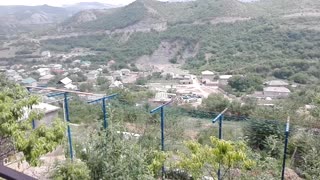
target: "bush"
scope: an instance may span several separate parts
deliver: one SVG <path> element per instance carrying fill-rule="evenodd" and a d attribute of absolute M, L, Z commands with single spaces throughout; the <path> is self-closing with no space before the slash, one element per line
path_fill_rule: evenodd
<path fill-rule="evenodd" d="M 67 161 L 65 163 L 61 164 L 59 164 L 53 172 L 50 178 L 54 179 L 55 180 L 89 180 L 90 178 L 90 171 L 86 165 L 85 163 L 76 161 L 75 162 Z"/>
<path fill-rule="evenodd" d="M 264 150 L 268 149 L 268 137 L 272 136 L 279 139 L 283 139 L 284 137 L 284 124 L 280 123 L 279 121 L 265 120 L 249 120 L 243 130 L 244 130 L 244 134 L 248 143 L 248 145 L 255 149 Z"/>

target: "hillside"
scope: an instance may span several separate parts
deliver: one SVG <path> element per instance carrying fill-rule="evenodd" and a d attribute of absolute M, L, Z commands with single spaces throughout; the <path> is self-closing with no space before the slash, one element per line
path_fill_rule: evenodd
<path fill-rule="evenodd" d="M 320 50 L 318 41 L 320 37 L 319 28 L 320 23 L 318 19 L 320 15 L 317 11 L 320 2 L 313 0 L 294 1 L 283 0 L 279 1 L 273 0 L 268 0 L 246 3 L 235 0 L 200 0 L 196 1 L 167 3 L 153 0 L 139 0 L 127 6 L 110 10 L 102 10 L 86 11 L 79 13 L 60 25 L 59 29 L 64 38 L 57 39 L 53 36 L 41 41 L 43 50 L 50 50 L 60 52 L 69 52 L 75 47 L 89 48 L 98 55 L 87 59 L 102 63 L 107 60 L 114 59 L 120 64 L 129 64 L 135 61 L 139 67 L 153 66 L 167 62 L 177 62 L 185 68 L 196 73 L 206 69 L 226 73 L 236 74 L 241 73 L 257 73 L 265 77 L 272 76 L 288 79 L 293 79 L 297 73 L 310 76 L 308 83 L 317 82 L 320 75 L 312 68 L 302 68 L 298 66 L 310 67 L 319 65 Z M 68 36 L 69 32 L 74 34 Z"/>

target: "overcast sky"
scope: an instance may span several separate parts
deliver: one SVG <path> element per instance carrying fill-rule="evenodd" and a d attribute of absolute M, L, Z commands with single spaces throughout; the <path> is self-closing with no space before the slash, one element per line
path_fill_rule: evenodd
<path fill-rule="evenodd" d="M 80 2 L 100 2 L 110 4 L 118 5 L 122 4 L 125 5 L 130 3 L 134 1 L 135 0 L 0 0 L 0 5 L 40 5 L 47 4 L 53 6 L 60 6 L 66 4 L 72 4 Z"/>

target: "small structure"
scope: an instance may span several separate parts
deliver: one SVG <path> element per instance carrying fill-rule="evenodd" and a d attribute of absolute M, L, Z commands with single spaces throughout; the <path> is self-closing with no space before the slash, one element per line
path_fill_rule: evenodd
<path fill-rule="evenodd" d="M 37 86 L 37 81 L 33 78 L 29 77 L 29 78 L 24 79 L 21 81 L 22 85 L 29 86 Z"/>
<path fill-rule="evenodd" d="M 190 80 L 181 80 L 180 79 L 179 84 L 193 84 L 193 83 L 192 79 L 188 79 Z"/>
<path fill-rule="evenodd" d="M 39 121 L 35 121 L 35 127 L 39 127 L 42 123 L 43 124 L 50 126 L 54 119 L 58 117 L 58 112 L 60 108 L 56 106 L 51 105 L 46 103 L 40 103 L 31 107 L 33 108 L 31 109 L 35 109 L 39 111 L 39 112 L 44 114 L 44 117 Z"/>
<path fill-rule="evenodd" d="M 81 61 L 81 67 L 90 67 L 91 66 L 91 62 L 89 61 Z"/>
<path fill-rule="evenodd" d="M 219 78 L 219 84 L 222 85 L 227 85 L 228 84 L 228 80 L 234 76 L 232 75 L 220 75 Z"/>
<path fill-rule="evenodd" d="M 122 72 L 120 71 L 116 71 L 112 73 L 112 77 L 116 80 L 121 80 L 122 78 Z"/>
<path fill-rule="evenodd" d="M 74 85 L 71 83 L 68 84 L 63 87 L 70 90 L 77 90 L 78 89 L 76 85 Z"/>
<path fill-rule="evenodd" d="M 39 84 L 43 85 L 47 85 L 49 81 L 55 77 L 54 75 L 48 74 L 50 75 L 46 75 L 39 78 Z"/>
<path fill-rule="evenodd" d="M 72 80 L 69 78 L 67 77 L 63 79 L 58 82 L 65 85 L 72 83 Z"/>
<path fill-rule="evenodd" d="M 154 97 L 153 102 L 162 103 L 168 102 L 172 100 L 173 97 L 176 97 L 176 94 L 163 92 L 159 92 L 155 94 L 155 99 Z"/>
<path fill-rule="evenodd" d="M 111 88 L 123 88 L 123 83 L 120 81 L 115 81 L 108 87 Z"/>
<path fill-rule="evenodd" d="M 100 72 L 96 70 L 91 70 L 93 71 L 89 71 L 87 74 L 88 81 L 92 81 L 90 82 L 96 81 L 97 78 L 100 73 Z"/>
<path fill-rule="evenodd" d="M 49 75 L 51 70 L 48 68 L 39 68 L 38 70 L 37 68 L 37 72 L 41 75 L 39 76 L 44 76 Z"/>
<path fill-rule="evenodd" d="M 201 83 L 202 82 L 205 86 L 218 86 L 219 84 L 219 82 L 217 81 L 213 81 L 209 79 L 202 79 Z"/>
<path fill-rule="evenodd" d="M 51 56 L 51 52 L 49 51 L 43 51 L 41 54 L 41 56 L 50 58 Z"/>
<path fill-rule="evenodd" d="M 289 85 L 290 84 L 286 82 L 281 80 L 272 80 L 265 83 L 268 87 L 288 87 Z"/>
<path fill-rule="evenodd" d="M 214 73 L 211 71 L 206 70 L 206 71 L 201 72 L 202 79 L 208 79 L 212 81 L 213 79 L 214 81 Z"/>
<path fill-rule="evenodd" d="M 122 69 L 120 70 L 123 76 L 127 76 L 132 72 L 128 69 Z"/>
<path fill-rule="evenodd" d="M 288 88 L 284 87 L 265 87 L 263 90 L 263 94 L 265 97 L 276 98 L 284 98 L 288 97 L 291 92 Z"/>

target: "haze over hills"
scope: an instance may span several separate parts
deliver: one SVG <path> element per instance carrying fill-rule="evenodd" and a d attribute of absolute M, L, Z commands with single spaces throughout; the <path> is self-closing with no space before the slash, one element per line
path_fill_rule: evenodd
<path fill-rule="evenodd" d="M 70 17 L 74 14 L 78 12 L 83 10 L 94 9 L 106 9 L 118 7 L 118 6 L 100 3 L 88 2 L 83 2 L 71 5 L 66 5 L 62 7 L 55 7 L 46 5 L 34 6 L 24 6 L 20 5 L 8 6 L 0 6 L 0 26 L 1 28 L 0 33 L 6 34 L 7 33 L 11 33 L 28 31 L 32 30 L 30 28 L 37 25 L 46 24 L 55 24 L 63 21 Z"/>

